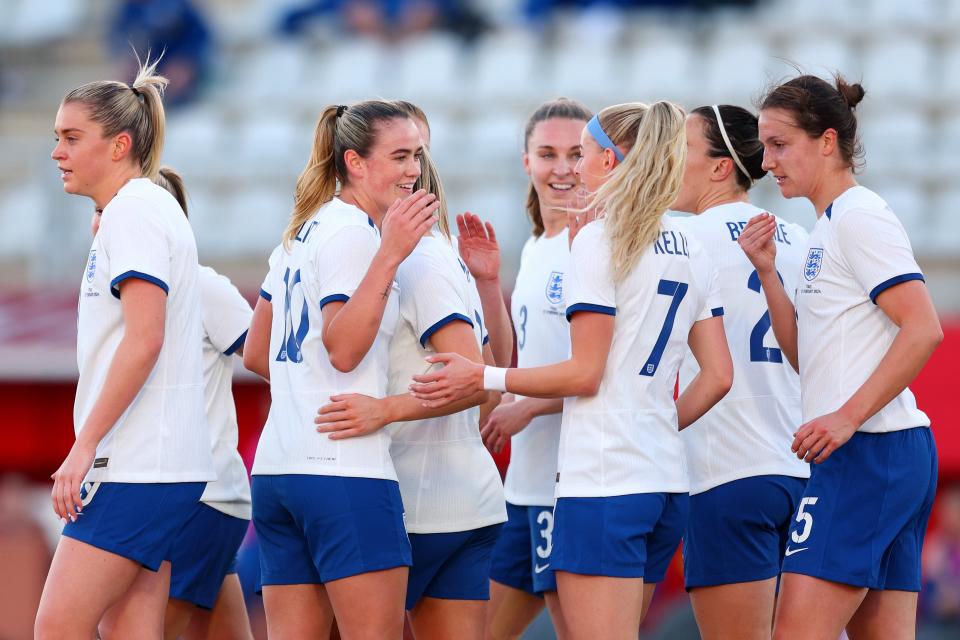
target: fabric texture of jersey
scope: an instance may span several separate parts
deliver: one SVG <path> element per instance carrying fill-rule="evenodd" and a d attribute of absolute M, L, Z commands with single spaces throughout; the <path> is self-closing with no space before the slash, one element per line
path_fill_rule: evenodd
<path fill-rule="evenodd" d="M 689 495 L 685 493 L 644 493 L 594 498 L 558 498 L 555 508 L 554 547 L 551 559 L 552 569 L 576 574 L 628 578 L 643 578 L 646 583 L 657 583 L 662 581 L 684 533 L 689 514 Z"/>
<path fill-rule="evenodd" d="M 403 497 L 406 527 L 409 533 L 444 533 L 476 529 L 505 521 L 506 515 L 502 483 L 495 463 L 482 442 L 479 431 L 479 406 L 455 414 L 421 420 L 395 423 L 387 428 L 392 440 L 391 453 Z M 436 352 L 429 341 L 437 331 L 454 322 L 470 325 L 480 351 L 485 334 L 480 299 L 471 275 L 443 237 L 423 237 L 396 272 L 400 291 L 400 320 L 390 346 L 389 394 L 406 394 L 412 377 L 425 371 L 425 357 Z"/>
<path fill-rule="evenodd" d="M 569 326 L 565 318 L 567 283 L 570 256 L 568 234 L 565 230 L 550 238 L 543 236 L 529 238 L 523 248 L 516 283 L 511 300 L 511 313 L 517 337 L 517 366 L 523 368 L 553 364 L 568 359 L 570 350 Z M 504 488 L 506 500 L 512 504 L 531 506 L 553 504 L 560 437 L 561 413 L 534 417 L 526 427 L 511 438 L 511 450 Z"/>
<path fill-rule="evenodd" d="M 423 597 L 458 600 L 488 600 L 491 554 L 503 524 L 498 523 L 480 528 L 461 532 L 422 534 L 410 534 L 413 564 L 409 573 L 405 608 L 411 611 Z"/>
<path fill-rule="evenodd" d="M 222 512 L 204 503 L 198 502 L 184 527 L 179 531 L 168 555 L 171 565 L 169 596 L 192 603 L 203 608 L 212 610 L 221 589 L 224 579 L 234 566 L 238 550 L 250 524 L 249 519 L 237 518 Z"/>
<path fill-rule="evenodd" d="M 403 523 L 403 509 L 397 481 L 367 478 L 312 475 L 260 475 L 253 478 L 252 491 L 255 508 L 253 521 L 259 541 L 261 585 L 320 584 L 347 577 L 411 564 L 410 544 Z"/>
<path fill-rule="evenodd" d="M 567 398 L 564 403 L 557 490 L 557 497 L 597 497 L 656 492 L 687 493 L 689 484 L 674 400 L 675 381 L 693 323 L 722 314 L 716 272 L 694 239 L 685 234 L 675 220 L 664 217 L 658 240 L 646 250 L 630 273 L 619 283 L 614 282 L 610 267 L 610 247 L 602 219 L 588 224 L 578 234 L 572 246 L 567 305 L 567 317 L 582 311 L 615 315 L 612 342 L 598 393 L 594 396 Z"/>
<path fill-rule="evenodd" d="M 68 522 L 62 531 L 63 535 L 137 562 L 152 571 L 158 571 L 163 561 L 168 560 L 178 534 L 193 513 L 205 485 L 201 482 L 149 483 L 84 482 L 81 488 L 82 511 L 75 522 Z"/>
<path fill-rule="evenodd" d="M 686 449 L 690 481 L 690 494 L 695 494 L 740 478 L 773 474 L 809 478 L 809 467 L 790 451 L 793 434 L 801 423 L 799 377 L 779 349 L 771 327 L 770 317 L 758 276 L 736 240 L 748 221 L 763 210 L 747 203 L 739 202 L 713 207 L 696 216 L 679 220 L 683 228 L 696 238 L 717 269 L 720 294 L 724 308 L 723 323 L 734 367 L 733 384 L 729 392 L 702 417 L 680 433 Z M 776 219 L 776 266 L 789 292 L 796 288 L 806 250 L 807 234 L 804 228 Z M 680 372 L 680 390 L 685 389 L 700 369 L 688 347 Z"/>
<path fill-rule="evenodd" d="M 490 579 L 537 596 L 546 591 L 557 591 L 556 578 L 550 563 L 553 545 L 554 515 L 553 505 L 528 506 L 514 505 L 507 502 L 508 519 L 494 548 Z"/>
<path fill-rule="evenodd" d="M 781 475 L 764 475 L 744 478 L 728 482 L 690 497 L 690 512 L 683 543 L 685 584 L 687 589 L 763 580 L 779 576 L 788 532 L 806 484 L 806 479 Z"/>
<path fill-rule="evenodd" d="M 918 427 L 882 433 L 857 433 L 822 463 L 815 465 L 794 517 L 783 563 L 783 571 L 808 575 L 836 582 L 879 590 L 921 591 L 921 550 L 936 492 L 937 474 L 936 448 L 930 428 Z"/>
<path fill-rule="evenodd" d="M 272 406 L 259 441 L 252 473 L 256 475 L 310 474 L 397 479 L 389 453 L 390 435 L 384 430 L 362 437 L 334 440 L 316 430 L 314 419 L 319 408 L 328 403 L 331 395 L 355 393 L 381 398 L 386 394 L 390 339 L 397 323 L 399 298 L 395 287 L 389 296 L 378 333 L 368 352 L 354 370 L 344 374 L 333 367 L 322 339 L 322 307 L 330 302 L 346 302 L 362 281 L 379 247 L 379 233 L 366 214 L 356 207 L 334 198 L 301 227 L 288 252 L 280 246 L 271 257 L 271 268 L 260 293 L 273 303 L 269 358 Z"/>
<path fill-rule="evenodd" d="M 877 296 L 890 287 L 903 282 L 923 279 L 903 226 L 883 200 L 870 190 L 858 185 L 847 190 L 828 207 L 813 229 L 795 297 L 798 320 L 798 348 L 801 377 L 803 420 L 808 421 L 837 410 L 862 386 L 888 351 L 899 330 L 892 320 L 875 304 Z M 906 387 L 902 392 L 862 425 L 858 431 L 865 433 L 881 433 L 930 424 L 928 417 L 918 409 L 912 392 Z"/>
<path fill-rule="evenodd" d="M 246 468 L 238 450 L 238 430 L 236 410 L 232 392 L 233 368 L 232 355 L 243 346 L 252 315 L 250 306 L 230 280 L 208 267 L 201 265 L 199 277 L 203 311 L 202 317 L 203 331 L 202 351 L 205 409 L 209 428 L 215 470 L 217 475 L 216 481 L 208 483 L 201 500 L 215 509 L 233 517 L 249 520 L 251 516 L 251 497 Z"/>
<path fill-rule="evenodd" d="M 104 208 L 98 233 L 94 238 L 82 279 L 79 299 L 77 352 L 79 375 L 74 411 L 75 430 L 79 434 L 104 386 L 111 363 L 125 332 L 119 285 L 132 277 L 161 287 L 167 294 L 164 323 L 164 341 L 155 365 L 135 398 L 98 444 L 93 467 L 85 479 L 89 481 L 153 483 L 207 481 L 215 478 L 204 408 L 201 351 L 201 295 L 198 283 L 197 252 L 193 233 L 179 205 L 170 194 L 147 179 L 131 179 Z"/>

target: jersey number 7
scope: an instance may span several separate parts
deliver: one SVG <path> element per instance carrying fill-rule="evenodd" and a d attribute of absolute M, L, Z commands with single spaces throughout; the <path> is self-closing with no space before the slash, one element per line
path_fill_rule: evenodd
<path fill-rule="evenodd" d="M 640 371 L 640 375 L 652 377 L 655 373 L 662 357 L 673 328 L 678 308 L 688 289 L 688 284 L 669 280 L 661 279 L 658 285 L 657 294 L 671 296 L 672 300 L 660 332 L 650 355 Z"/>

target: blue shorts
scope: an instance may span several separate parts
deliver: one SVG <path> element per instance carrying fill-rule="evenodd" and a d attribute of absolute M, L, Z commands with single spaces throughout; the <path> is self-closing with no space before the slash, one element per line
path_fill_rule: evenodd
<path fill-rule="evenodd" d="M 555 508 L 554 547 L 550 558 L 553 570 L 579 574 L 629 578 L 643 578 L 646 583 L 657 583 L 663 580 L 667 568 L 679 545 L 686 526 L 689 510 L 689 496 L 685 493 L 642 493 L 619 496 L 588 498 L 574 497 L 558 499 Z"/>
<path fill-rule="evenodd" d="M 406 609 L 411 610 L 422 597 L 457 600 L 488 600 L 491 554 L 503 524 L 498 524 L 461 532 L 409 535 L 412 550 L 413 564 L 409 574 L 406 602 Z"/>
<path fill-rule="evenodd" d="M 501 533 L 493 552 L 490 578 L 498 583 L 536 595 L 549 591 L 556 591 L 555 575 L 550 565 L 553 542 L 553 506 L 520 506 L 507 503 L 508 520 Z"/>
<path fill-rule="evenodd" d="M 812 465 L 812 473 L 795 515 L 785 553 L 783 571 L 876 590 L 898 590 L 918 592 L 921 586 L 920 557 L 925 532 L 935 496 L 937 473 L 936 447 L 929 427 L 921 427 L 880 434 L 858 432 L 823 463 Z"/>
<path fill-rule="evenodd" d="M 140 563 L 152 571 L 157 571 L 164 560 L 169 559 L 169 553 L 179 532 L 193 513 L 206 486 L 206 482 L 162 483 L 137 483 L 87 482 L 81 486 L 83 509 L 76 521 L 67 523 L 63 530 L 63 535 Z"/>
<path fill-rule="evenodd" d="M 253 520 L 259 541 L 262 585 L 320 584 L 358 574 L 411 565 L 410 543 L 405 532 L 401 496 L 397 481 L 370 478 L 291 474 L 287 475 L 255 475 L 252 482 Z"/>
<path fill-rule="evenodd" d="M 686 589 L 769 579 L 779 575 L 788 532 L 796 509 L 806 484 L 806 479 L 780 475 L 763 475 L 731 481 L 690 497 L 690 514 L 684 540 L 684 568 Z"/>
<path fill-rule="evenodd" d="M 169 597 L 192 603 L 206 609 L 212 609 L 221 588 L 225 576 L 235 569 L 236 554 L 249 526 L 249 521 L 225 514 L 200 501 L 186 524 L 178 534 L 169 556 L 172 565 Z"/>

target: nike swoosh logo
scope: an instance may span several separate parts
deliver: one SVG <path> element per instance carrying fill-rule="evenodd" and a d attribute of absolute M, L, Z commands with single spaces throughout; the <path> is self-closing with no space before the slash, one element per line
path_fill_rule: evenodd
<path fill-rule="evenodd" d="M 788 557 L 794 554 L 809 549 L 806 547 L 803 548 L 792 549 L 788 549 L 790 548 L 785 549 L 785 557 Z"/>
<path fill-rule="evenodd" d="M 536 574 L 540 574 L 541 573 L 545 570 L 549 568 L 549 564 L 541 566 L 536 564 L 534 569 Z"/>

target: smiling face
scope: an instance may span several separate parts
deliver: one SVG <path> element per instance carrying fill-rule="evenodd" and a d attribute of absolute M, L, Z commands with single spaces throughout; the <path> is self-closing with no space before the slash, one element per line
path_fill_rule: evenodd
<path fill-rule="evenodd" d="M 796 121 L 790 112 L 783 109 L 772 108 L 761 111 L 759 117 L 759 137 L 764 146 L 763 167 L 774 177 L 784 198 L 809 197 L 817 187 L 827 166 L 827 155 L 824 151 L 824 137 L 827 133 L 815 138 L 810 136 L 796 125 Z"/>
<path fill-rule="evenodd" d="M 56 161 L 60 170 L 65 192 L 76 195 L 93 196 L 103 182 L 111 173 L 114 163 L 115 138 L 107 138 L 103 136 L 103 130 L 100 124 L 90 119 L 87 108 L 79 102 L 70 102 L 61 105 L 55 120 L 55 134 L 56 144 L 51 154 L 52 159 Z"/>
<path fill-rule="evenodd" d="M 579 182 L 574 169 L 581 157 L 580 133 L 587 122 L 566 118 L 551 118 L 539 122 L 535 125 L 526 143 L 526 150 L 523 155 L 524 167 L 529 176 L 540 201 L 541 215 L 555 212 L 566 213 L 561 210 L 576 206 L 575 200 Z"/>
<path fill-rule="evenodd" d="M 347 163 L 351 185 L 356 189 L 365 193 L 378 209 L 380 214 L 385 213 L 395 200 L 411 195 L 415 183 L 421 173 L 420 156 L 422 152 L 421 134 L 411 118 L 395 118 L 375 124 L 375 140 L 366 157 L 361 157 L 354 152 L 348 151 Z"/>

